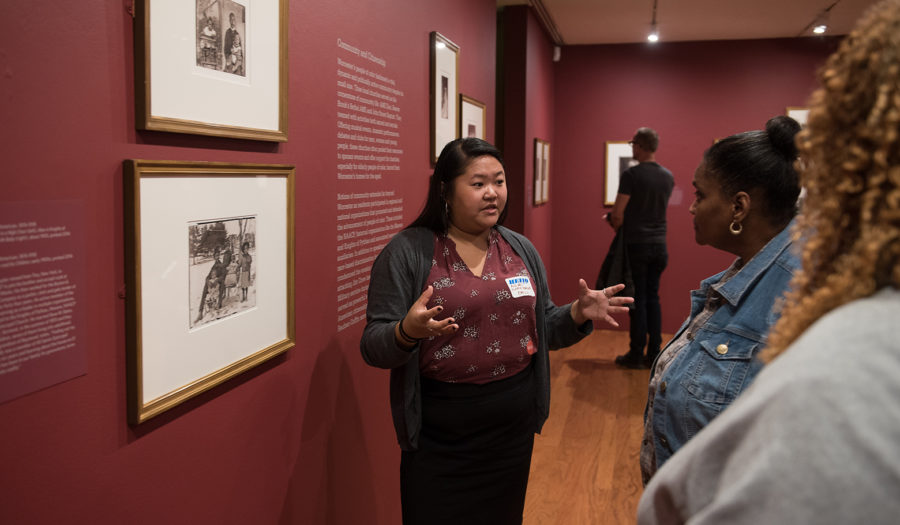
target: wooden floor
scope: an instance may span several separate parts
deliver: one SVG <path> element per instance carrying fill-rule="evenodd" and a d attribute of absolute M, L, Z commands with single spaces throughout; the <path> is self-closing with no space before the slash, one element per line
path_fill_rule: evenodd
<path fill-rule="evenodd" d="M 628 346 L 628 332 L 598 330 L 575 346 L 551 353 L 551 405 L 550 416 L 541 434 L 536 437 L 524 514 L 524 525 L 634 524 L 636 507 L 642 491 L 638 458 L 642 431 L 642 415 L 646 400 L 649 371 L 620 369 L 614 363 L 615 356 L 624 353 Z"/>

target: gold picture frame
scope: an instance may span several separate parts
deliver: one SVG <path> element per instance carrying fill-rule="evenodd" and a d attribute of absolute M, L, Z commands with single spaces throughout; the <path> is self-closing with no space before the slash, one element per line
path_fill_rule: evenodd
<path fill-rule="evenodd" d="M 436 163 L 438 156 L 445 145 L 458 137 L 458 123 L 459 113 L 456 107 L 458 103 L 458 63 L 459 47 L 446 37 L 437 32 L 430 32 L 430 109 L 431 131 L 430 144 L 432 165 Z"/>
<path fill-rule="evenodd" d="M 137 160 L 124 161 L 127 379 L 129 423 L 139 424 L 290 349 L 295 343 L 294 288 L 294 166 L 279 165 Z"/>
<path fill-rule="evenodd" d="M 288 115 L 288 0 L 269 0 L 258 2 L 242 0 L 136 0 L 134 28 L 136 129 L 280 142 L 287 141 Z"/>
<path fill-rule="evenodd" d="M 464 94 L 460 94 L 459 111 L 459 124 L 458 137 L 473 137 L 486 140 L 486 105 L 478 100 Z"/>

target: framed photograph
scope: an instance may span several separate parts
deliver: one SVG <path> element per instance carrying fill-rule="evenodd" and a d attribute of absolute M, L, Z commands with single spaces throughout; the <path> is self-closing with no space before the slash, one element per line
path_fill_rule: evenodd
<path fill-rule="evenodd" d="M 288 0 L 135 0 L 135 47 L 136 125 L 138 129 L 271 141 L 287 141 L 288 46 Z"/>
<path fill-rule="evenodd" d="M 533 177 L 534 181 L 533 204 L 536 206 L 543 203 L 543 188 L 542 175 L 544 164 L 543 158 L 544 150 L 540 139 L 534 138 L 534 173 Z"/>
<path fill-rule="evenodd" d="M 431 141 L 431 152 L 432 164 L 436 163 L 438 156 L 445 145 L 458 137 L 457 133 L 459 127 L 457 121 L 459 114 L 456 106 L 458 102 L 458 63 L 459 47 L 438 32 L 430 32 L 430 50 L 431 54 L 430 69 L 431 76 L 430 87 Z"/>
<path fill-rule="evenodd" d="M 542 203 L 548 202 L 549 198 L 549 178 L 550 156 L 550 143 L 546 141 L 542 141 L 543 152 L 542 173 Z"/>
<path fill-rule="evenodd" d="M 809 108 L 805 107 L 786 107 L 786 115 L 792 118 L 798 122 L 802 127 L 805 127 L 808 118 Z"/>
<path fill-rule="evenodd" d="M 486 108 L 485 104 L 473 98 L 463 94 L 459 94 L 459 112 L 460 110 L 458 137 L 472 137 L 486 140 Z"/>
<path fill-rule="evenodd" d="M 606 141 L 606 170 L 604 198 L 604 206 L 610 206 L 614 205 L 617 193 L 621 174 L 627 169 L 638 163 L 632 157 L 632 149 L 630 144 L 626 141 Z"/>
<path fill-rule="evenodd" d="M 295 346 L 294 297 L 294 170 L 293 166 L 136 160 L 124 161 L 125 214 L 126 318 L 129 423 L 139 424 Z"/>
<path fill-rule="evenodd" d="M 549 194 L 549 155 L 550 143 L 535 137 L 534 142 L 534 205 L 539 205 L 547 202 Z"/>

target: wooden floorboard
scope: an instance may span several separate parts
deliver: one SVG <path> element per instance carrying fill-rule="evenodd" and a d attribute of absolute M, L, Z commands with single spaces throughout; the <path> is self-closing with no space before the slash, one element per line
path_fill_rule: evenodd
<path fill-rule="evenodd" d="M 628 332 L 599 330 L 572 347 L 551 353 L 551 411 L 542 433 L 536 437 L 525 507 L 524 525 L 630 524 L 635 522 L 635 510 L 642 491 L 638 459 L 642 429 L 642 415 L 646 399 L 649 371 L 620 369 L 614 365 L 614 356 L 626 352 L 628 345 Z"/>

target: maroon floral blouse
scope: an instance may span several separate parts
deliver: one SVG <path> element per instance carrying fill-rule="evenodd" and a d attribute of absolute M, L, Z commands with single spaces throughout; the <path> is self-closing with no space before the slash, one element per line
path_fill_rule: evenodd
<path fill-rule="evenodd" d="M 427 282 L 435 288 L 427 308 L 442 305 L 444 310 L 435 319 L 453 317 L 460 327 L 455 333 L 426 339 L 420 345 L 419 361 L 421 374 L 426 377 L 446 382 L 485 383 L 512 376 L 527 367 L 536 348 L 536 299 L 533 281 L 522 260 L 496 230 L 492 230 L 481 277 L 474 275 L 457 253 L 455 244 L 448 236 L 441 234 L 435 236 L 435 254 Z"/>

